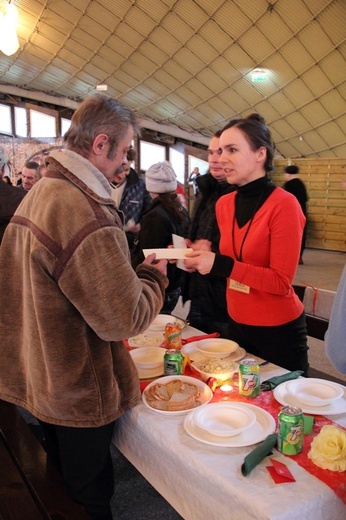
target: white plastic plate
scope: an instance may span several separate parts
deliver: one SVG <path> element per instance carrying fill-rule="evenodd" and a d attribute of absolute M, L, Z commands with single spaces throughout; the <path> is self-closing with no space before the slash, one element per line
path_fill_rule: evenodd
<path fill-rule="evenodd" d="M 220 402 L 210 404 L 195 412 L 194 415 L 194 421 L 199 427 L 213 435 L 221 437 L 231 437 L 240 433 L 251 427 L 256 422 L 256 414 L 248 407 L 243 403 Z"/>
<path fill-rule="evenodd" d="M 325 406 L 339 399 L 343 396 L 343 387 L 340 385 L 331 381 L 315 378 L 308 378 L 306 379 L 299 379 L 288 381 L 286 388 L 288 393 L 296 397 L 302 403 L 307 406 L 319 407 L 320 406 Z"/>

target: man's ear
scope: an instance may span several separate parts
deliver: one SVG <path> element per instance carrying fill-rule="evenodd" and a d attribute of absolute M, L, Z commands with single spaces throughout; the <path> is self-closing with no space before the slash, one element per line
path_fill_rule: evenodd
<path fill-rule="evenodd" d="M 109 141 L 108 135 L 106 134 L 98 134 L 95 138 L 93 144 L 93 151 L 95 155 L 101 155 L 105 146 L 106 146 Z"/>

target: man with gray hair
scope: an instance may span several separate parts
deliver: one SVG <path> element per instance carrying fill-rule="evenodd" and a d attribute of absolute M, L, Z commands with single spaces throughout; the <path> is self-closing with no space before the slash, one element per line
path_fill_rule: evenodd
<path fill-rule="evenodd" d="M 109 97 L 96 93 L 84 101 L 73 115 L 70 127 L 65 136 L 66 149 L 54 151 L 46 158 L 47 174 L 29 193 L 9 226 L 0 249 L 0 321 L 0 399 L 22 406 L 39 420 L 43 430 L 48 454 L 61 472 L 69 495 L 84 506 L 93 520 L 112 520 L 110 502 L 114 487 L 110 446 L 115 422 L 124 412 L 137 404 L 140 398 L 138 372 L 122 339 L 137 335 L 147 329 L 162 307 L 167 280 L 167 260 L 155 262 L 155 254 L 150 255 L 134 271 L 130 263 L 128 246 L 121 219 L 111 197 L 110 181 L 118 167 L 127 162 L 127 155 L 134 133 L 140 131 L 134 114 L 129 108 Z"/>
<path fill-rule="evenodd" d="M 25 164 L 25 165 L 22 170 L 22 182 L 20 186 L 23 190 L 30 191 L 34 184 L 35 184 L 40 180 L 41 176 L 39 168 L 40 164 L 35 161 L 30 161 Z"/>
<path fill-rule="evenodd" d="M 3 182 L 3 177 L 10 171 L 8 166 L 9 160 L 7 154 L 3 147 L 0 147 L 0 245 L 5 231 L 8 224 L 20 203 L 27 193 L 23 190 L 19 190 L 14 186 Z"/>

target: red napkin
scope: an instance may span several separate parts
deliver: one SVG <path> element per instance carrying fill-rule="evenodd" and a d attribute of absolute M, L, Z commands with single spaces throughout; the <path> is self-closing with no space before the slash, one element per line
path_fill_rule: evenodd
<path fill-rule="evenodd" d="M 266 468 L 269 472 L 272 478 L 276 484 L 286 483 L 291 482 L 295 482 L 295 479 L 290 471 L 287 466 L 283 463 L 276 460 L 272 458 L 270 458 L 270 460 L 272 464 L 272 466 L 267 466 Z"/>

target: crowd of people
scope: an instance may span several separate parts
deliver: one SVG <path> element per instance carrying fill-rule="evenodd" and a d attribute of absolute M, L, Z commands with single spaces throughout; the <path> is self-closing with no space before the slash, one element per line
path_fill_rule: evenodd
<path fill-rule="evenodd" d="M 291 285 L 303 253 L 306 212 L 293 188 L 298 170 L 285 171 L 292 178 L 281 188 L 271 182 L 274 151 L 271 134 L 262 117 L 257 114 L 231 121 L 211 138 L 208 148 L 209 171 L 204 176 L 194 171 L 195 192 L 194 209 L 190 217 L 179 195 L 176 174 L 168 161 L 152 164 L 143 177 L 135 171 L 136 154 L 130 143 L 140 130 L 134 112 L 119 102 L 97 93 L 85 100 L 73 115 L 70 128 L 64 136 L 64 147 L 49 154 L 42 166 L 32 160 L 23 166 L 19 187 L 0 182 L 0 287 L 0 344 L 0 398 L 24 408 L 38 419 L 44 434 L 47 452 L 61 473 L 70 496 L 84 506 L 93 520 L 112 519 L 109 503 L 113 492 L 113 472 L 109 449 L 116 420 L 128 409 L 136 405 L 140 397 L 138 374 L 123 339 L 144 332 L 159 312 L 171 314 L 180 297 L 191 304 L 188 319 L 193 326 L 207 333 L 216 332 L 239 343 L 250 354 L 256 355 L 290 370 L 308 371 L 308 348 L 304 308 Z M 144 256 L 143 249 L 171 247 L 173 234 L 183 237 L 192 251 L 184 260 L 185 270 L 166 260 L 156 260 L 155 254 Z M 344 371 L 345 330 L 341 330 L 336 341 L 330 333 L 328 340 L 328 354 Z M 5 151 L 0 147 L 0 178 L 7 177 L 9 161 Z M 345 289 L 340 289 L 333 318 L 340 321 L 340 306 L 345 304 Z"/>

